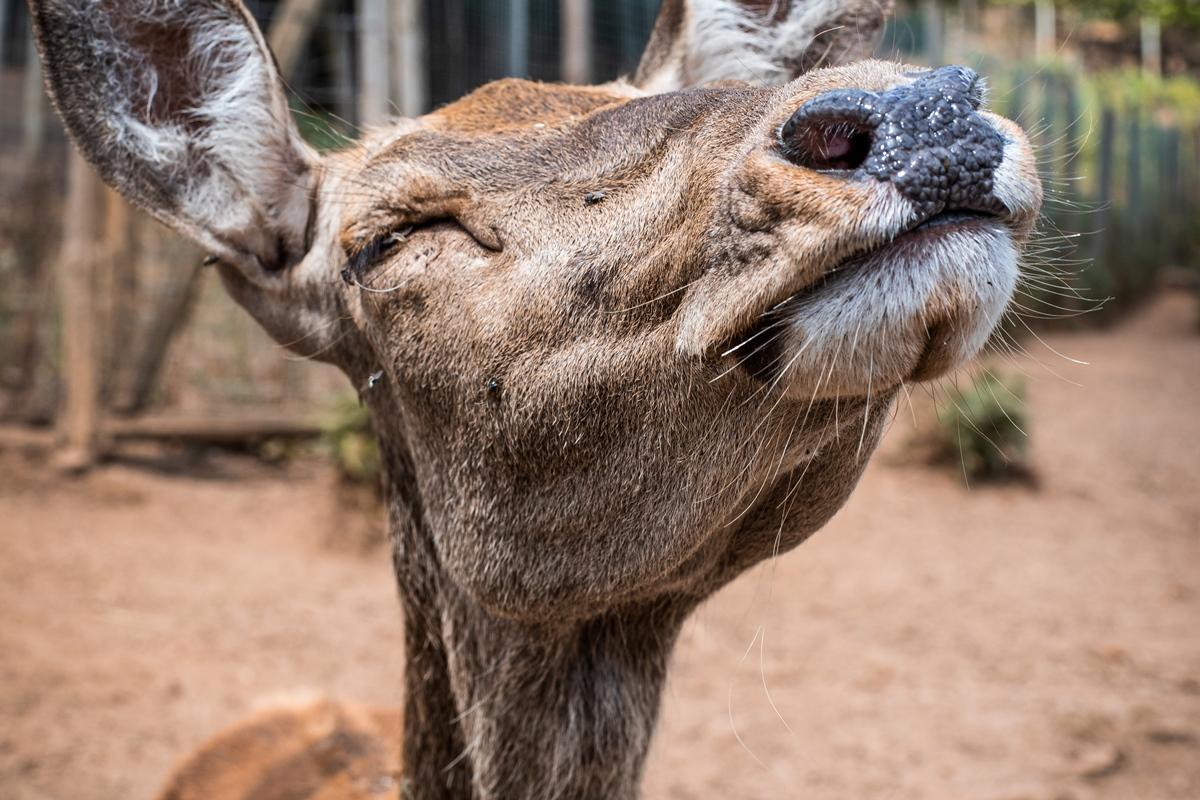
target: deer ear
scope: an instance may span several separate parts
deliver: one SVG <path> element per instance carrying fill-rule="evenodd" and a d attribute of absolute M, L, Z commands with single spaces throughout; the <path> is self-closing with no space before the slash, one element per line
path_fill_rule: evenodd
<path fill-rule="evenodd" d="M 132 202 L 243 271 L 273 270 L 295 262 L 304 254 L 305 233 L 316 176 L 317 156 L 303 143 L 293 123 L 274 61 L 255 22 L 239 0 L 31 0 L 32 17 L 51 95 L 74 141 L 107 182 Z"/>
<path fill-rule="evenodd" d="M 634 79 L 635 85 L 652 92 L 663 92 L 724 80 L 738 80 L 770 84 L 784 83 L 812 69 L 846 63 L 869 56 L 886 16 L 891 12 L 893 0 L 664 0 L 655 28 Z"/>

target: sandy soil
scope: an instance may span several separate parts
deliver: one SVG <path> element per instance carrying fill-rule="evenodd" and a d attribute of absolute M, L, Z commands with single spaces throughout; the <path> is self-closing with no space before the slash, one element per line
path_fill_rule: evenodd
<path fill-rule="evenodd" d="M 795 553 L 745 576 L 702 608 L 682 638 L 645 784 L 649 798 L 697 797 L 946 800 L 1193 800 L 1200 795 L 1200 352 L 1193 298 L 1175 294 L 1111 333 L 1054 336 L 1051 346 L 1093 365 L 1078 367 L 1033 344 L 1031 348 L 1061 379 L 1026 358 L 1019 365 L 1030 374 L 1034 459 L 1042 486 L 964 489 L 956 474 L 901 462 L 913 434 L 905 408 L 855 496 L 829 527 Z M 338 524 L 326 476 L 312 463 L 276 469 L 232 458 L 211 459 L 174 473 L 135 462 L 112 465 L 79 482 L 63 482 L 28 456 L 0 452 L 0 797 L 14 799 L 134 800 L 150 796 L 175 758 L 213 731 L 285 692 L 312 692 L 385 705 L 399 702 L 400 626 L 386 556 L 329 545 Z"/>

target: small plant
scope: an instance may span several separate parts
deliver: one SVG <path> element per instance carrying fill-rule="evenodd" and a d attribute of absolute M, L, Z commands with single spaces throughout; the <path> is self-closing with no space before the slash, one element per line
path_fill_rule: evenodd
<path fill-rule="evenodd" d="M 343 149 L 354 140 L 347 130 L 348 125 L 331 113 L 306 106 L 298 101 L 293 101 L 291 107 L 293 118 L 303 139 L 321 152 Z"/>
<path fill-rule="evenodd" d="M 337 400 L 327 414 L 322 424 L 322 441 L 333 459 L 342 480 L 348 483 L 379 487 L 381 464 L 377 441 L 368 411 L 353 394 Z"/>
<path fill-rule="evenodd" d="M 1014 376 L 1001 376 L 989 371 L 973 378 L 968 387 L 951 386 L 938 410 L 938 455 L 943 460 L 960 464 L 967 481 L 1031 480 L 1033 475 L 1028 460 L 1028 419 L 1024 381 Z"/>
<path fill-rule="evenodd" d="M 329 529 L 333 532 L 324 544 L 333 550 L 368 553 L 385 540 L 383 518 L 383 492 L 380 451 L 369 413 L 353 393 L 340 398 L 331 405 L 322 423 L 322 445 L 333 461 L 336 475 L 332 491 L 335 520 Z"/>

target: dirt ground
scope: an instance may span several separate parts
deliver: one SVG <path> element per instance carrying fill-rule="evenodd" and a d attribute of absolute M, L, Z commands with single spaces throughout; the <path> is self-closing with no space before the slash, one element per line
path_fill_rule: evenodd
<path fill-rule="evenodd" d="M 645 784 L 647 798 L 804 798 L 814 800 L 1193 800 L 1200 797 L 1200 350 L 1194 296 L 1168 295 L 1113 332 L 1054 335 L 1048 345 L 1091 366 L 1074 365 L 1032 342 L 1033 357 L 1017 362 L 1029 374 L 1033 453 L 1041 487 L 964 488 L 956 473 L 904 462 L 913 427 L 905 407 L 858 491 L 832 524 L 799 550 L 744 577 L 701 608 L 681 639 Z M 401 629 L 387 557 L 329 543 L 339 524 L 326 474 L 313 462 L 276 468 L 226 456 L 180 467 L 178 460 L 122 461 L 79 481 L 63 481 L 28 455 L 0 452 L 0 799 L 137 800 L 151 795 L 175 758 L 213 731 L 282 695 L 301 691 L 380 704 L 399 703 Z"/>

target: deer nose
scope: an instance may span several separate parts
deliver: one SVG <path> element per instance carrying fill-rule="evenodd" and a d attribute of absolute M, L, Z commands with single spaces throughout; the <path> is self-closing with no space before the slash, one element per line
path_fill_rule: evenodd
<path fill-rule="evenodd" d="M 921 216 L 927 218 L 945 210 L 958 209 L 999 213 L 1006 210 L 993 193 L 994 173 L 1003 160 L 1004 137 L 978 112 L 983 102 L 983 84 L 977 73 L 964 67 L 946 67 L 921 74 L 913 83 L 880 93 L 843 88 L 820 95 L 801 106 L 782 127 L 779 134 L 782 153 L 792 162 L 818 171 L 870 177 L 891 184 L 914 205 Z"/>

